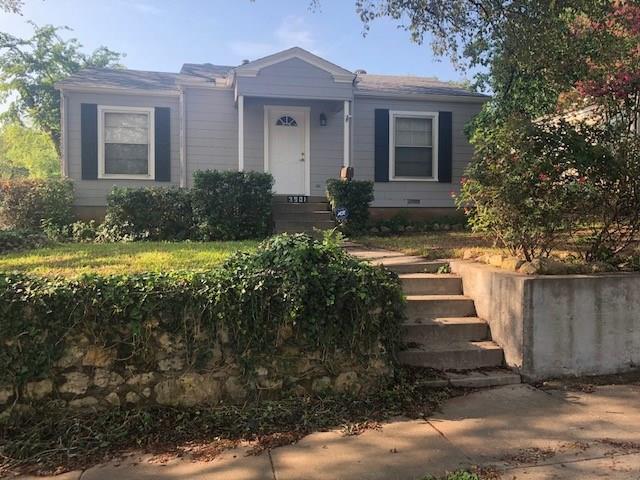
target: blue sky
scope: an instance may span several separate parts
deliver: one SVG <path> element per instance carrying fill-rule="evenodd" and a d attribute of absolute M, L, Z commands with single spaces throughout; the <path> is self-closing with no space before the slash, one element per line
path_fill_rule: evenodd
<path fill-rule="evenodd" d="M 32 28 L 25 22 L 30 19 L 38 24 L 67 25 L 74 30 L 67 35 L 77 37 L 88 51 L 102 45 L 127 54 L 123 62 L 128 68 L 176 72 L 184 62 L 205 62 L 236 65 L 244 59 L 254 59 L 296 45 L 307 49 L 352 71 L 361 67 L 371 73 L 404 74 L 435 76 L 444 80 L 460 80 L 466 77 L 454 69 L 446 58 L 439 61 L 433 57 L 430 46 L 412 44 L 408 33 L 389 20 L 377 20 L 364 38 L 362 25 L 355 11 L 354 0 L 321 0 L 321 11 L 311 11 L 307 0 L 144 0 L 25 0 L 23 16 L 0 13 L 0 30 L 23 36 L 28 35 Z"/>

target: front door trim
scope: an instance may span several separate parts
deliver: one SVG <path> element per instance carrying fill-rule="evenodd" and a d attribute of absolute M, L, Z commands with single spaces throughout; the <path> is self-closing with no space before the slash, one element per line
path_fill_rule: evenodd
<path fill-rule="evenodd" d="M 281 110 L 283 114 L 288 111 L 303 114 L 305 119 L 305 191 L 305 195 L 310 196 L 311 185 L 310 174 L 310 164 L 311 160 L 310 149 L 310 107 L 300 106 L 274 105 L 264 105 L 264 172 L 270 172 L 269 154 L 270 132 L 270 117 L 272 111 Z"/>

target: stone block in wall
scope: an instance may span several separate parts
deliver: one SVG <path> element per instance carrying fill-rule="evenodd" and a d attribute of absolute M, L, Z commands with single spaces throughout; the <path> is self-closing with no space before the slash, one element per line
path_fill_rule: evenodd
<path fill-rule="evenodd" d="M 25 385 L 24 393 L 26 398 L 30 400 L 39 400 L 44 398 L 49 395 L 53 392 L 53 382 L 49 379 L 39 381 L 29 382 Z"/>
<path fill-rule="evenodd" d="M 210 376 L 196 373 L 186 373 L 178 378 L 165 380 L 157 384 L 154 389 L 156 397 L 156 402 L 163 405 L 191 407 L 200 404 L 215 404 L 222 398 L 222 390 L 219 382 Z"/>
<path fill-rule="evenodd" d="M 69 393 L 78 395 L 83 394 L 87 391 L 90 383 L 90 379 L 88 375 L 78 372 L 71 372 L 63 375 L 65 377 L 65 381 L 59 388 L 59 393 Z"/>
<path fill-rule="evenodd" d="M 117 373 L 109 370 L 98 368 L 95 372 L 93 382 L 94 385 L 100 388 L 114 388 L 124 383 L 123 377 Z"/>
<path fill-rule="evenodd" d="M 85 366 L 99 367 L 103 368 L 111 365 L 115 359 L 116 355 L 116 351 L 113 349 L 107 349 L 101 346 L 97 346 L 93 345 L 88 348 L 82 360 L 82 365 Z"/>

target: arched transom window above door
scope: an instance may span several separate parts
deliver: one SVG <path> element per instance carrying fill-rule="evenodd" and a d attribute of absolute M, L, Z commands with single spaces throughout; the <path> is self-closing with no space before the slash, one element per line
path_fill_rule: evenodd
<path fill-rule="evenodd" d="M 278 126 L 297 127 L 298 125 L 295 119 L 292 117 L 288 115 L 283 115 L 285 116 L 281 116 L 276 122 L 277 127 Z"/>

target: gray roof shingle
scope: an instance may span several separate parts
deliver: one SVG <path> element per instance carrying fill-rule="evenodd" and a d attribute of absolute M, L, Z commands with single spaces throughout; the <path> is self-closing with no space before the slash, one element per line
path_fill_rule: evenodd
<path fill-rule="evenodd" d="M 189 75 L 206 79 L 226 79 L 229 74 L 236 67 L 230 66 L 216 65 L 209 63 L 200 64 L 186 63 L 182 67 L 180 73 L 182 75 Z"/>
<path fill-rule="evenodd" d="M 376 94 L 384 94 L 427 95 L 442 95 L 465 96 L 485 98 L 486 95 L 470 91 L 460 86 L 453 83 L 442 81 L 429 77 L 384 75 L 368 74 L 358 74 L 356 80 L 356 92 Z"/>
<path fill-rule="evenodd" d="M 122 88 L 156 90 L 177 90 L 176 81 L 179 75 L 175 73 L 120 69 L 85 69 L 76 73 L 57 83 L 57 85 L 62 87 L 87 86 L 96 86 L 110 88 Z"/>
<path fill-rule="evenodd" d="M 203 64 L 186 63 L 182 67 L 180 73 L 159 72 L 121 69 L 86 69 L 76 73 L 56 84 L 61 87 L 80 87 L 93 86 L 111 88 L 122 88 L 148 90 L 177 91 L 177 85 L 180 81 L 211 82 L 220 83 L 232 73 L 235 67 L 207 63 Z M 442 95 L 483 98 L 490 98 L 486 95 L 470 91 L 458 85 L 428 77 L 364 74 L 358 73 L 356 79 L 356 93 L 376 95 Z"/>

